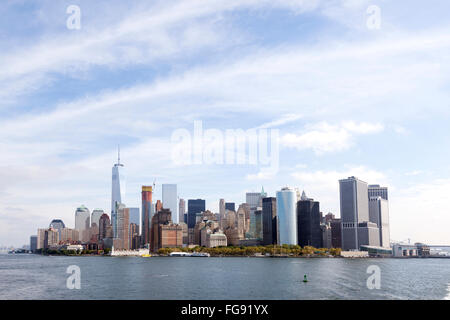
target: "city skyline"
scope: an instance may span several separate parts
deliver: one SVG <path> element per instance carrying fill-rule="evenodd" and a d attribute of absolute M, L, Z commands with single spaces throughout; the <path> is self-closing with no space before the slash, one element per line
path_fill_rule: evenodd
<path fill-rule="evenodd" d="M 404 3 L 379 2 L 382 20 L 381 29 L 373 30 L 367 27 L 369 1 L 217 1 L 202 6 L 197 0 L 184 0 L 171 3 L 140 1 L 126 4 L 120 1 L 99 2 L 79 1 L 82 17 L 80 30 L 71 30 L 66 27 L 68 1 L 38 1 L 28 6 L 12 2 L 0 3 L 0 10 L 5 17 L 0 24 L 5 33 L 0 44 L 0 144 L 3 152 L 0 161 L 0 245 L 21 246 L 29 241 L 28 237 L 53 219 L 59 219 L 74 227 L 74 211 L 83 203 L 90 209 L 100 208 L 111 215 L 111 167 L 116 160 L 118 143 L 126 170 L 123 181 L 126 186 L 121 201 L 131 208 L 142 208 L 141 187 L 156 184 L 154 199 L 162 199 L 162 183 L 176 183 L 178 196 L 184 199 L 205 199 L 207 208 L 218 213 L 219 198 L 238 204 L 245 202 L 245 194 L 263 189 L 272 197 L 285 185 L 297 187 L 321 203 L 321 211 L 340 215 L 338 180 L 352 176 L 389 188 L 390 235 L 392 240 L 402 241 L 407 239 L 432 244 L 450 244 L 450 236 L 442 226 L 450 223 L 447 199 L 450 190 L 448 90 L 450 64 L 446 58 L 450 45 L 450 26 L 444 13 L 450 9 L 450 3 L 431 6 L 421 1 L 408 1 L 408 15 L 404 15 Z M 202 122 L 204 128 L 217 130 L 263 128 L 279 130 L 279 167 L 276 173 L 263 171 L 261 165 L 173 164 L 171 154 L 171 134 L 182 128 L 192 133 L 197 120 Z"/>

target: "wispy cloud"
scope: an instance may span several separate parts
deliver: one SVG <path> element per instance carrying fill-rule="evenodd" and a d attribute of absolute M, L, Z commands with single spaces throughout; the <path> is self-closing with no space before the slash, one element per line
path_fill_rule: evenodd
<path fill-rule="evenodd" d="M 282 146 L 299 150 L 311 149 L 317 154 L 323 154 L 329 152 L 334 152 L 346 150 L 353 146 L 355 143 L 355 136 L 360 135 L 371 134 L 381 132 L 383 128 L 382 124 L 360 123 L 351 122 L 351 121 L 349 122 L 345 122 L 339 125 L 332 125 L 326 122 L 322 122 L 317 124 L 311 125 L 303 132 L 299 134 L 289 133 L 282 136 L 280 142 Z"/>

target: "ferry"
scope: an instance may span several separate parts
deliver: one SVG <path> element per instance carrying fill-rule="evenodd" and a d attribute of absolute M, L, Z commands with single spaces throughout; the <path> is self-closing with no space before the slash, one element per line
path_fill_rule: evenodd
<path fill-rule="evenodd" d="M 171 252 L 170 255 L 172 257 L 182 257 L 191 256 L 191 253 L 183 252 Z"/>
<path fill-rule="evenodd" d="M 209 253 L 205 253 L 195 252 L 190 256 L 195 257 L 210 257 L 210 254 Z"/>
<path fill-rule="evenodd" d="M 195 252 L 191 253 L 185 252 L 171 252 L 170 255 L 172 257 L 210 257 L 210 254 L 208 253 Z"/>

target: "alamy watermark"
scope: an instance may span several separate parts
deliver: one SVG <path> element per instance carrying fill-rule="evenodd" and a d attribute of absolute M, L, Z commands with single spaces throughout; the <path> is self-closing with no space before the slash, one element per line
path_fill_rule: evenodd
<path fill-rule="evenodd" d="M 233 129 L 221 130 L 212 128 L 203 130 L 203 122 L 197 119 L 194 123 L 193 132 L 183 128 L 177 129 L 173 132 L 171 137 L 172 147 L 172 160 L 175 165 L 199 165 L 204 164 L 209 165 L 213 164 L 220 165 L 250 165 L 259 166 L 262 172 L 273 173 L 277 173 L 279 166 L 279 129 L 256 128 L 244 130 L 245 129 Z"/>
<path fill-rule="evenodd" d="M 66 283 L 66 287 L 71 290 L 76 289 L 81 289 L 81 270 L 79 266 L 75 265 L 71 265 L 66 269 L 66 273 L 71 275 L 67 278 Z"/>
<path fill-rule="evenodd" d="M 69 5 L 66 10 L 66 13 L 71 15 L 67 18 L 66 23 L 66 25 L 69 30 L 80 30 L 81 28 L 81 9 L 79 6 L 75 5 Z"/>
<path fill-rule="evenodd" d="M 367 288 L 370 290 L 376 289 L 380 289 L 381 287 L 381 270 L 379 266 L 375 265 L 371 265 L 366 269 L 367 274 L 370 274 L 366 282 Z"/>
<path fill-rule="evenodd" d="M 381 10 L 379 6 L 375 5 L 371 5 L 367 8 L 366 12 L 368 16 L 366 23 L 368 29 L 371 30 L 379 30 L 381 27 Z"/>

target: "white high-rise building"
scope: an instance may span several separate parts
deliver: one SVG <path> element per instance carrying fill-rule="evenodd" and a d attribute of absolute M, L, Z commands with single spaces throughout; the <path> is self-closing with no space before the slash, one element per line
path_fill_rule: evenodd
<path fill-rule="evenodd" d="M 99 226 L 99 222 L 100 218 L 105 212 L 101 209 L 94 209 L 91 216 L 91 225 L 92 227 L 95 223 L 97 227 Z"/>
<path fill-rule="evenodd" d="M 76 209 L 75 216 L 75 229 L 78 230 L 80 240 L 84 242 L 87 242 L 89 237 L 90 219 L 91 217 L 89 209 L 87 208 L 83 205 L 80 206 L 80 207 Z"/>
<path fill-rule="evenodd" d="M 162 198 L 163 208 L 168 209 L 170 209 L 173 223 L 179 224 L 178 207 L 177 186 L 176 184 L 162 184 Z"/>
<path fill-rule="evenodd" d="M 297 229 L 297 190 L 287 187 L 286 187 L 276 192 L 276 205 L 277 211 L 279 232 L 279 236 L 280 244 L 285 244 L 294 245 L 298 244 Z"/>
<path fill-rule="evenodd" d="M 124 179 L 122 169 L 124 165 L 120 163 L 120 148 L 118 154 L 118 162 L 113 166 L 112 171 L 112 186 L 111 209 L 111 219 L 113 230 L 113 234 L 115 239 L 117 236 L 117 208 L 116 203 L 121 205 L 122 201 L 122 193 L 124 193 Z"/>
<path fill-rule="evenodd" d="M 179 223 L 184 223 L 185 221 L 184 222 L 185 216 L 184 218 L 186 211 L 186 203 L 184 199 L 180 199 L 179 202 Z"/>

